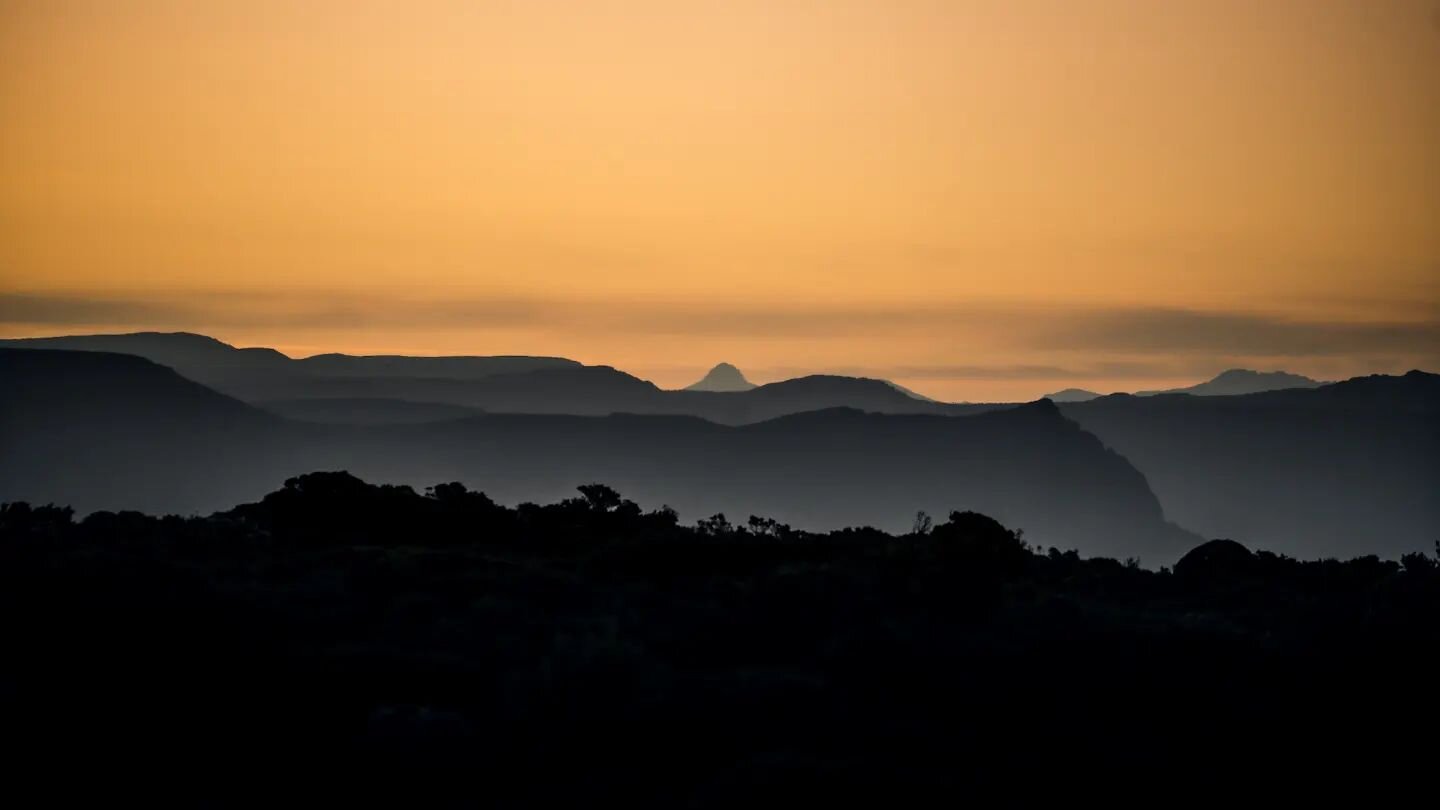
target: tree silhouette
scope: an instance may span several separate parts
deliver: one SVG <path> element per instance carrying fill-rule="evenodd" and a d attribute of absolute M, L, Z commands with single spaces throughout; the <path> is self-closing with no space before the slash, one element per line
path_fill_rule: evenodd
<path fill-rule="evenodd" d="M 610 512 L 619 508 L 623 502 L 619 493 L 610 487 L 600 484 L 590 484 L 577 487 L 591 509 L 597 512 Z"/>

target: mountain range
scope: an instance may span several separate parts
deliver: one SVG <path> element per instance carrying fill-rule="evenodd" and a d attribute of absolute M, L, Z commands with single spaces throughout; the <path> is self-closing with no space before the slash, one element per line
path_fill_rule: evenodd
<path fill-rule="evenodd" d="M 1098 530 L 1070 531 L 1077 504 L 1062 519 L 1033 504 L 1017 511 L 1027 480 L 1043 480 L 1055 465 L 1110 465 L 1087 452 L 1047 461 L 1029 434 L 1006 432 L 1023 462 L 1007 467 L 998 445 L 981 441 L 973 418 L 991 411 L 1043 411 L 1116 454 L 1141 476 L 1145 496 L 1092 493 L 1101 512 L 1154 497 L 1165 520 L 1207 537 L 1224 537 L 1299 556 L 1402 553 L 1429 548 L 1440 531 L 1440 377 L 1422 372 L 1321 384 L 1291 375 L 1232 371 L 1180 393 L 1146 392 L 1033 404 L 945 404 L 915 397 L 884 380 L 815 375 L 734 391 L 666 390 L 613 368 L 554 358 L 372 358 L 335 355 L 295 360 L 267 349 L 237 349 L 201 336 L 141 334 L 3 342 L 28 347 L 123 348 L 175 369 L 169 382 L 120 376 L 122 359 L 95 366 L 34 351 L 15 351 L 7 369 L 62 364 L 67 370 L 37 377 L 28 394 L 7 390 L 0 430 L 9 451 L 42 434 L 74 455 L 37 453 L 22 465 L 7 452 L 0 499 L 21 491 L 90 508 L 204 509 L 240 500 L 286 476 L 328 466 L 353 468 L 379 480 L 419 481 L 449 476 L 517 498 L 552 498 L 587 475 L 613 485 L 634 484 L 629 496 L 683 507 L 688 518 L 705 511 L 763 511 L 823 529 L 850 520 L 894 527 L 918 509 L 945 510 L 944 486 L 962 501 L 972 489 L 995 503 L 987 511 L 1064 546 L 1066 533 L 1085 538 L 1086 551 L 1164 559 L 1131 540 L 1160 530 L 1118 529 L 1113 543 L 1098 539 Z M 173 477 L 158 463 L 123 481 L 73 461 L 92 453 L 154 454 L 162 447 L 179 459 L 176 470 L 205 469 L 220 485 Z M 964 467 L 965 450 L 945 443 L 952 430 L 986 452 L 981 465 L 1009 471 L 984 487 L 938 462 L 946 453 Z M 169 444 L 192 407 L 161 419 L 156 415 L 202 400 L 216 404 L 188 442 Z M 877 459 L 866 473 L 850 469 L 848 483 L 822 495 L 812 482 L 829 476 L 828 464 L 864 466 L 863 458 Z M 1279 390 L 1224 395 L 1227 389 L 1279 384 Z M 122 393 L 131 390 L 149 404 L 121 408 Z M 992 496 L 1002 487 L 1014 488 L 1007 500 Z M 789 469 L 794 479 L 768 477 Z M 880 435 L 895 437 L 893 453 Z M 806 459 L 777 455 L 779 447 Z"/>
<path fill-rule="evenodd" d="M 174 369 L 186 377 L 246 401 L 310 398 L 368 398 L 421 399 L 432 388 L 441 393 L 462 387 L 466 383 L 501 374 L 583 369 L 580 363 L 565 358 L 512 356 L 472 356 L 428 357 L 325 354 L 295 359 L 270 348 L 239 348 L 207 336 L 189 333 L 145 333 L 9 339 L 0 340 L 0 347 L 108 352 L 137 355 Z"/>
<path fill-rule="evenodd" d="M 0 347 L 114 352 L 144 357 L 231 396 L 279 410 L 361 422 L 392 419 L 404 422 L 449 418 L 466 412 L 445 405 L 474 410 L 605 415 L 616 412 L 689 414 L 733 425 L 821 407 L 850 406 L 889 412 L 970 413 L 989 405 L 942 403 L 888 380 L 820 374 L 756 386 L 732 363 L 718 363 L 700 381 L 674 392 L 608 366 L 588 366 L 567 358 L 522 356 L 362 356 L 331 353 L 293 359 L 271 348 L 238 348 L 207 336 L 188 333 L 134 333 L 126 334 L 0 339 Z M 1136 392 L 1136 397 L 1175 394 L 1226 396 L 1293 388 L 1316 388 L 1324 383 L 1289 373 L 1230 369 L 1207 381 L 1185 388 Z M 1073 387 L 1044 397 L 1058 403 L 1085 402 L 1103 395 Z M 763 393 L 749 397 L 711 396 L 758 391 Z M 298 405 L 298 400 L 322 400 L 330 404 Z"/>
<path fill-rule="evenodd" d="M 746 424 L 792 413 L 839 406 L 886 412 L 951 414 L 976 410 L 919 398 L 887 381 L 834 375 L 816 375 L 745 388 L 737 387 L 738 370 L 710 372 L 732 390 L 687 389 L 668 390 L 609 366 L 588 366 L 569 359 L 545 357 L 373 357 L 330 354 L 295 360 L 271 349 L 240 349 L 199 334 L 129 334 L 0 340 L 0 347 L 115 352 L 143 357 L 238 399 L 287 415 L 347 422 L 417 422 L 454 416 L 454 407 L 498 413 L 547 413 L 604 416 L 613 413 L 693 415 L 724 424 Z"/>
<path fill-rule="evenodd" d="M 906 531 L 919 510 L 942 515 L 953 509 L 974 509 L 1021 526 L 1037 542 L 1168 562 L 1199 539 L 1167 522 L 1140 472 L 1045 401 L 962 417 L 866 413 L 849 407 L 814 410 L 742 426 L 727 426 L 690 416 L 492 414 L 432 424 L 379 426 L 325 425 L 286 420 L 209 389 L 164 367 L 138 357 L 103 353 L 0 349 L 0 370 L 12 393 L 0 408 L 0 440 L 8 450 L 0 464 L 0 500 L 70 503 L 83 510 L 209 511 L 265 493 L 278 480 L 315 469 L 346 469 L 369 479 L 417 485 L 457 479 L 504 502 L 555 500 L 581 484 L 602 481 L 650 508 L 668 504 L 691 520 L 722 512 L 737 520 L 760 513 L 806 529 L 863 525 Z"/>

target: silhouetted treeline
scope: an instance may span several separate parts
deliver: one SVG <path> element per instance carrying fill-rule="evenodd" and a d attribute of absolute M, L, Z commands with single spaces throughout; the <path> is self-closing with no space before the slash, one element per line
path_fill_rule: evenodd
<path fill-rule="evenodd" d="M 52 801 L 93 791 L 207 805 L 293 798 L 519 806 L 627 803 L 631 806 L 854 805 L 1026 804 L 1043 797 L 1184 804 L 1212 790 L 1244 797 L 1334 795 L 1343 787 L 1400 791 L 1433 768 L 1440 567 L 1429 555 L 1302 562 L 1216 540 L 1190 552 L 1170 571 L 1028 546 L 1021 535 L 982 515 L 956 512 L 897 536 L 867 529 L 810 534 L 758 516 L 714 516 L 689 527 L 668 509 L 646 512 L 603 484 L 560 503 L 509 508 L 453 482 L 426 491 L 367 484 L 342 472 L 297 477 L 259 502 L 201 519 L 98 512 L 78 521 L 68 508 L 9 504 L 0 509 L 0 632 L 8 661 L 0 671 L 0 708 L 12 775 L 90 774 L 46 783 Z"/>

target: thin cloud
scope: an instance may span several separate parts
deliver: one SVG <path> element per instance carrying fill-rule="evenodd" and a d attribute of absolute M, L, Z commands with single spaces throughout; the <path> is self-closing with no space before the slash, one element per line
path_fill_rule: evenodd
<path fill-rule="evenodd" d="M 62 326 L 101 323 L 136 324 L 173 322 L 178 314 L 174 306 L 139 301 L 42 294 L 0 293 L 0 323 L 29 324 Z"/>
<path fill-rule="evenodd" d="M 1440 320 L 1394 321 L 1301 321 L 1263 314 L 1171 308 L 1065 308 L 973 303 L 919 307 L 843 307 L 673 303 L 661 301 L 612 303 L 540 300 L 536 298 L 469 296 L 429 299 L 364 295 L 286 295 L 255 293 L 207 293 L 164 299 L 72 295 L 59 293 L 0 293 L 0 321 L 12 332 L 17 327 L 108 326 L 135 329 L 181 329 L 200 331 L 246 328 L 394 330 L 446 328 L 532 329 L 577 336 L 596 335 L 699 337 L 850 339 L 865 336 L 933 336 L 937 339 L 976 335 L 1035 353 L 1087 354 L 1103 359 L 1081 365 L 911 365 L 834 371 L 911 379 L 960 380 L 1005 380 L 1097 377 L 1160 378 L 1194 368 L 1198 358 L 1268 358 L 1407 357 L 1440 361 Z"/>
<path fill-rule="evenodd" d="M 1390 322 L 1299 321 L 1254 314 L 1153 308 L 1109 310 L 1065 315 L 1032 333 L 1030 343 L 1037 348 L 1052 347 L 1138 353 L 1202 353 L 1212 355 L 1308 357 L 1347 355 L 1406 353 L 1427 356 L 1440 355 L 1440 324 L 1434 321 Z"/>
<path fill-rule="evenodd" d="M 481 328 L 527 326 L 545 322 L 545 307 L 539 302 L 526 299 L 473 299 L 412 301 L 375 296 L 318 295 L 304 298 L 268 294 L 239 292 L 235 293 L 198 293 L 181 300 L 140 300 L 122 297 L 110 298 L 56 294 L 0 293 L 0 323 L 55 326 L 104 324 L 151 329 L 208 329 L 270 327 L 293 329 L 406 329 L 445 326 Z"/>

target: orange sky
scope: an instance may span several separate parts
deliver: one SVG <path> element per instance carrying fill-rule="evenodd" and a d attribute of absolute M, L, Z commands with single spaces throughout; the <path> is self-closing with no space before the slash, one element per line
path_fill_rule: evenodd
<path fill-rule="evenodd" d="M 1026 398 L 1072 384 L 1107 390 L 1162 387 L 1242 364 L 1327 377 L 1440 365 L 1440 6 L 1435 0 L 818 0 L 640 1 L 572 0 L 348 2 L 0 0 L 0 336 L 178 328 L 292 352 L 539 353 L 614 365 L 669 386 L 682 384 L 724 359 L 762 380 L 819 370 L 880 375 L 946 399 Z"/>

